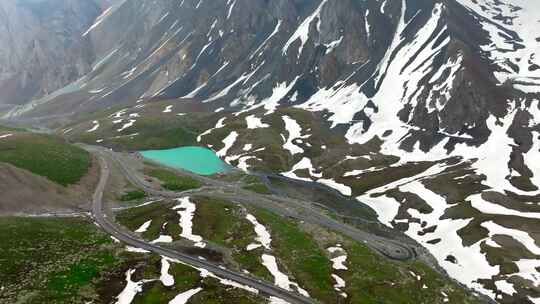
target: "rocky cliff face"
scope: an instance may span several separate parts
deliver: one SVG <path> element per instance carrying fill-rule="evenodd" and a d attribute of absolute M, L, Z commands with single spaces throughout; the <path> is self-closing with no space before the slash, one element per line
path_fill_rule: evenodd
<path fill-rule="evenodd" d="M 69 86 L 11 111 L 8 116 L 22 117 L 76 114 L 121 105 L 135 112 L 147 102 L 162 99 L 194 100 L 214 113 L 219 124 L 200 135 L 199 141 L 219 151 L 229 162 L 244 169 L 263 168 L 296 178 L 324 183 L 374 208 L 383 224 L 399 229 L 425 246 L 449 274 L 464 284 L 501 302 L 540 303 L 539 259 L 540 149 L 540 42 L 539 5 L 525 0 L 405 0 L 397 1 L 369 0 L 237 0 L 127 1 L 118 3 L 80 30 L 71 50 L 60 58 L 71 58 L 74 79 L 83 76 Z M 93 56 L 84 56 L 80 45 L 88 44 Z M 60 83 L 68 78 L 53 77 L 49 81 Z"/>
<path fill-rule="evenodd" d="M 65 86 L 88 72 L 94 57 L 92 49 L 87 39 L 81 39 L 81 35 L 101 12 L 101 8 L 95 1 L 59 0 L 10 0 L 0 2 L 0 106 L 24 104 L 31 100 L 51 93 Z"/>

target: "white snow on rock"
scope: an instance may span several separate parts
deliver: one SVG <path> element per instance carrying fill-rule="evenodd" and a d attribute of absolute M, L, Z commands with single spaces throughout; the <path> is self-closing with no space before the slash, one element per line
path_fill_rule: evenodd
<path fill-rule="evenodd" d="M 162 257 L 161 264 L 161 274 L 160 279 L 163 285 L 167 287 L 173 286 L 175 282 L 174 277 L 169 273 L 170 265 L 171 267 L 170 261 L 167 257 Z"/>
<path fill-rule="evenodd" d="M 528 152 L 523 155 L 525 165 L 532 171 L 533 175 L 531 182 L 536 186 L 540 187 L 540 132 L 532 132 L 532 136 L 533 144 L 531 148 Z M 538 106 L 538 102 L 534 103 L 533 102 L 533 106 Z"/>
<path fill-rule="evenodd" d="M 267 115 L 274 113 L 278 106 L 280 100 L 284 98 L 294 86 L 300 77 L 298 75 L 294 80 L 289 83 L 285 82 L 279 83 L 273 88 L 273 91 L 271 96 L 262 100 L 259 104 L 255 105 L 249 108 L 244 111 L 249 111 L 261 107 L 261 106 L 268 111 L 264 114 Z"/>
<path fill-rule="evenodd" d="M 284 300 L 283 299 L 271 296 L 270 298 L 269 296 L 269 304 L 289 304 L 291 303 L 287 302 Z"/>
<path fill-rule="evenodd" d="M 277 22 L 276 26 L 273 31 L 259 46 L 255 51 L 253 51 L 249 58 L 249 60 L 252 60 L 255 56 L 259 56 L 263 53 L 264 49 L 267 44 L 279 31 L 283 21 L 281 19 Z"/>
<path fill-rule="evenodd" d="M 348 269 L 345 263 L 347 259 L 347 252 L 339 245 L 334 246 L 336 247 L 331 247 L 327 248 L 328 252 L 336 256 L 330 260 L 333 262 L 333 270 L 339 270 L 344 271 Z M 340 296 L 347 298 L 348 295 L 342 290 L 346 287 L 346 282 L 341 277 L 336 274 L 331 274 L 332 278 L 337 282 L 334 286 L 334 289 L 339 292 Z"/>
<path fill-rule="evenodd" d="M 357 199 L 370 207 L 377 212 L 377 215 L 380 222 L 388 226 L 393 228 L 391 222 L 398 214 L 400 203 L 393 199 L 384 195 L 375 197 L 374 195 L 386 192 L 387 190 L 397 188 L 402 185 L 431 176 L 437 175 L 447 167 L 438 164 L 431 167 L 425 171 L 417 175 L 410 177 L 398 180 L 375 189 L 373 189 L 358 197 Z"/>
<path fill-rule="evenodd" d="M 116 119 L 122 118 L 122 116 L 126 113 L 128 109 L 126 108 L 114 113 L 111 115 L 109 116 Z"/>
<path fill-rule="evenodd" d="M 169 304 L 184 304 L 188 303 L 189 299 L 204 289 L 200 288 L 202 287 L 198 287 L 187 291 L 180 294 L 170 301 L 169 300 Z"/>
<path fill-rule="evenodd" d="M 180 226 L 182 230 L 180 236 L 193 242 L 194 242 L 196 247 L 204 248 L 206 245 L 203 241 L 202 237 L 198 235 L 194 235 L 192 232 L 193 223 L 192 222 L 196 209 L 196 205 L 190 201 L 189 197 L 185 197 L 177 200 L 180 204 L 173 208 L 180 216 Z"/>
<path fill-rule="evenodd" d="M 173 105 L 170 105 L 166 107 L 163 111 L 163 113 L 168 113 L 172 112 Z"/>
<path fill-rule="evenodd" d="M 416 209 L 408 209 L 408 213 L 414 218 L 418 219 L 421 222 L 409 222 L 409 228 L 405 233 L 416 240 L 430 251 L 437 260 L 440 266 L 446 270 L 449 275 L 471 288 L 483 293 L 493 298 L 495 293 L 486 289 L 478 281 L 478 279 L 489 279 L 493 276 L 499 273 L 499 266 L 491 266 L 480 247 L 483 240 L 469 246 L 464 246 L 461 238 L 457 232 L 468 224 L 473 219 L 441 219 L 447 209 L 451 207 L 444 198 L 428 189 L 418 180 L 414 180 L 398 187 L 400 191 L 415 193 L 433 208 L 432 212 L 427 214 L 418 212 Z M 433 226 L 437 227 L 433 232 L 422 234 L 423 228 Z M 446 259 L 449 255 L 455 256 L 456 264 Z M 435 239 L 440 239 L 439 243 L 433 244 L 428 242 Z M 394 199 L 388 197 L 384 200 L 391 200 L 395 202 L 394 204 L 399 205 Z M 394 220 L 390 216 L 384 220 Z M 426 223 L 425 227 L 421 223 Z"/>
<path fill-rule="evenodd" d="M 136 120 L 131 119 L 126 123 L 121 127 L 121 128 L 116 131 L 121 132 L 133 126 L 136 121 Z"/>
<path fill-rule="evenodd" d="M 149 253 L 151 252 L 144 249 L 134 247 L 130 246 L 126 246 L 125 250 L 128 252 L 135 253 Z"/>
<path fill-rule="evenodd" d="M 124 78 L 122 79 L 127 79 L 131 77 L 137 69 L 137 67 L 133 67 L 133 68 L 122 73 L 121 76 Z"/>
<path fill-rule="evenodd" d="M 137 233 L 142 233 L 147 231 L 150 226 L 152 222 L 152 220 L 148 220 L 148 221 L 144 223 L 136 230 L 134 231 Z"/>
<path fill-rule="evenodd" d="M 345 263 L 347 259 L 347 254 L 346 252 L 343 248 L 339 247 L 331 247 L 327 249 L 330 253 L 334 254 L 340 252 L 338 253 L 342 253 L 331 260 L 333 264 L 333 269 L 338 270 L 348 270 L 347 265 L 346 267 Z"/>
<path fill-rule="evenodd" d="M 217 129 L 222 128 L 226 125 L 224 123 L 226 119 L 226 117 L 222 117 L 222 118 L 218 120 L 214 128 Z"/>
<path fill-rule="evenodd" d="M 342 278 L 335 274 L 331 274 L 332 278 L 335 280 L 336 284 L 334 285 L 334 289 L 339 292 L 340 292 L 340 296 L 347 298 L 348 295 L 344 292 L 343 291 L 343 290 L 346 286 L 346 282 Z"/>
<path fill-rule="evenodd" d="M 323 7 L 327 2 L 329 0 L 323 0 L 313 13 L 306 18 L 300 25 L 289 39 L 285 44 L 282 51 L 285 56 L 289 48 L 295 41 L 299 39 L 301 43 L 298 52 L 298 59 L 302 53 L 305 44 L 309 38 L 309 33 L 311 25 L 314 20 L 318 20 L 317 29 L 320 33 L 321 15 L 321 11 Z"/>
<path fill-rule="evenodd" d="M 197 142 L 201 142 L 202 138 L 203 137 L 209 134 L 215 129 L 223 128 L 225 125 L 224 126 L 224 122 L 226 118 L 227 117 L 222 117 L 222 118 L 218 120 L 214 128 L 209 129 L 202 133 L 197 137 Z"/>
<path fill-rule="evenodd" d="M 536 286 L 540 286 L 540 272 L 537 270 L 540 266 L 540 259 L 522 259 L 515 262 L 519 270 L 515 275 L 516 275 L 532 282 Z"/>
<path fill-rule="evenodd" d="M 212 273 L 205 269 L 198 269 L 200 272 L 201 277 L 205 278 L 207 277 L 211 277 L 217 279 L 222 285 L 229 286 L 240 289 L 256 294 L 260 293 L 257 289 L 244 285 L 237 283 L 237 282 L 226 279 L 221 278 Z"/>
<path fill-rule="evenodd" d="M 271 126 L 262 122 L 261 118 L 256 117 L 253 115 L 251 115 L 246 117 L 247 128 L 250 129 L 267 128 Z"/>
<path fill-rule="evenodd" d="M 272 275 L 274 277 L 274 281 L 275 285 L 286 290 L 292 291 L 291 286 L 295 287 L 299 293 L 309 298 L 309 294 L 303 289 L 299 287 L 297 283 L 291 281 L 287 275 L 280 271 L 275 257 L 267 254 L 263 254 L 261 258 L 262 258 L 262 263 L 268 270 Z"/>
<path fill-rule="evenodd" d="M 3 134 L 5 135 L 0 135 L 0 139 L 3 139 L 13 136 L 13 134 Z"/>
<path fill-rule="evenodd" d="M 246 172 L 249 172 L 249 167 L 250 167 L 247 161 L 253 159 L 258 159 L 257 157 L 253 156 L 243 156 L 238 159 L 238 163 L 237 168 L 238 168 Z"/>
<path fill-rule="evenodd" d="M 223 138 L 223 142 L 225 145 L 221 150 L 217 152 L 217 154 L 219 157 L 223 157 L 227 155 L 228 150 L 233 146 L 236 141 L 238 134 L 236 131 L 232 131 L 224 140 Z"/>
<path fill-rule="evenodd" d="M 540 6 L 534 1 L 521 0 L 503 1 L 486 0 L 481 2 L 472 0 L 459 0 L 457 1 L 478 15 L 478 20 L 482 26 L 489 34 L 489 40 L 481 48 L 499 68 L 495 75 L 501 84 L 510 79 L 529 80 L 533 83 L 540 75 L 540 70 L 528 68 L 533 64 L 539 65 L 540 61 L 537 37 L 540 37 L 540 31 L 537 17 L 540 13 Z M 540 84 L 533 87 L 514 85 L 514 88 L 523 90 L 525 92 L 540 92 Z M 510 37 L 508 30 L 517 37 Z"/>
<path fill-rule="evenodd" d="M 102 14 L 96 18 L 95 22 L 82 34 L 82 37 L 84 37 L 88 35 L 88 34 L 102 23 L 114 10 L 113 9 L 114 7 L 112 6 L 102 12 Z"/>
<path fill-rule="evenodd" d="M 293 119 L 288 116 L 283 116 L 282 118 L 285 124 L 285 128 L 289 134 L 287 139 L 283 147 L 285 149 L 289 151 L 292 155 L 299 154 L 304 152 L 304 150 L 292 142 L 295 140 L 298 139 L 304 139 L 309 137 L 309 135 L 305 136 L 302 136 L 302 129 L 300 125 Z"/>
<path fill-rule="evenodd" d="M 299 162 L 292 167 L 290 171 L 286 172 L 282 172 L 281 175 L 294 179 L 306 181 L 310 182 L 315 180 L 316 182 L 324 185 L 334 189 L 338 191 L 342 194 L 346 196 L 352 196 L 352 189 L 348 186 L 337 182 L 331 179 L 322 178 L 322 172 L 316 172 L 310 159 L 304 156 Z M 300 170 L 304 170 L 307 169 L 311 177 L 312 178 L 301 177 L 296 174 L 295 171 Z"/>
<path fill-rule="evenodd" d="M 300 170 L 307 169 L 310 175 L 311 176 L 315 178 L 320 178 L 322 177 L 322 173 L 317 173 L 313 166 L 312 162 L 309 158 L 305 157 L 304 157 L 296 164 L 295 164 L 289 172 L 286 172 L 280 173 L 284 176 L 295 179 L 307 181 L 312 181 L 312 179 L 308 178 L 304 178 L 297 176 L 294 172 L 298 170 Z"/>
<path fill-rule="evenodd" d="M 534 239 L 526 232 L 514 229 L 507 228 L 497 224 L 492 221 L 488 221 L 481 224 L 482 227 L 488 229 L 489 233 L 489 237 L 493 237 L 495 235 L 506 235 L 511 237 L 522 244 L 532 253 L 536 255 L 540 255 L 540 247 L 537 246 Z"/>
<path fill-rule="evenodd" d="M 495 282 L 495 286 L 498 287 L 496 288 L 506 294 L 511 295 L 515 294 L 518 292 L 514 289 L 513 284 L 503 280 L 501 280 Z"/>
<path fill-rule="evenodd" d="M 346 196 L 350 196 L 352 195 L 352 191 L 351 187 L 348 186 L 343 184 L 338 183 L 335 181 L 331 179 L 318 179 L 317 182 L 332 188 L 338 191 L 342 194 Z"/>
<path fill-rule="evenodd" d="M 510 209 L 506 207 L 493 203 L 484 200 L 481 196 L 481 194 L 476 194 L 468 197 L 466 200 L 470 201 L 472 206 L 481 212 L 485 214 L 506 215 L 510 215 L 527 218 L 540 219 L 540 212 L 524 212 L 516 210 Z"/>
<path fill-rule="evenodd" d="M 247 250 L 249 251 L 253 250 L 262 246 L 266 249 L 270 250 L 271 239 L 271 235 L 270 234 L 264 225 L 260 224 L 256 218 L 251 214 L 247 214 L 246 219 L 252 223 L 254 227 L 255 232 L 257 235 L 256 239 L 257 243 L 252 244 L 248 245 Z"/>
<path fill-rule="evenodd" d="M 94 126 L 86 132 L 91 133 L 97 130 L 98 130 L 98 129 L 100 126 L 99 121 L 93 121 Z"/>
<path fill-rule="evenodd" d="M 135 269 L 131 269 L 133 270 L 128 270 L 126 273 L 126 280 L 127 284 L 123 290 L 116 298 L 116 304 L 128 304 L 132 303 L 133 300 L 137 294 L 143 290 L 142 287 L 144 283 L 143 281 L 136 282 L 132 281 L 131 277 L 135 271 Z"/>
<path fill-rule="evenodd" d="M 161 243 L 171 243 L 173 242 L 173 238 L 171 236 L 165 235 L 160 235 L 159 237 L 151 242 L 152 244 Z"/>

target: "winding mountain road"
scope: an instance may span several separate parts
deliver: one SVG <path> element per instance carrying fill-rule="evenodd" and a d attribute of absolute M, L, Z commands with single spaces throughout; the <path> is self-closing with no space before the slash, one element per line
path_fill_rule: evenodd
<path fill-rule="evenodd" d="M 198 180 L 207 185 L 201 188 L 180 193 L 164 190 L 157 190 L 142 178 L 138 172 L 129 166 L 123 158 L 118 156 L 116 152 L 99 146 L 84 146 L 87 150 L 105 155 L 112 161 L 118 164 L 124 176 L 133 184 L 150 194 L 163 197 L 176 198 L 180 195 L 205 195 L 237 202 L 269 210 L 280 215 L 293 218 L 341 233 L 357 241 L 365 244 L 372 249 L 391 259 L 403 261 L 414 259 L 418 256 L 418 251 L 422 249 L 409 244 L 388 238 L 372 234 L 336 220 L 314 208 L 312 203 L 291 198 L 272 195 L 262 195 L 248 191 L 230 183 L 213 179 L 187 172 L 181 171 L 182 174 Z"/>
<path fill-rule="evenodd" d="M 103 195 L 110 173 L 110 169 L 108 164 L 101 152 L 97 152 L 101 169 L 100 179 L 93 196 L 92 211 L 92 215 L 95 221 L 102 229 L 115 238 L 128 245 L 145 250 L 173 259 L 178 260 L 193 267 L 205 269 L 221 278 L 231 280 L 240 284 L 254 288 L 263 294 L 275 297 L 280 298 L 292 304 L 316 303 L 315 301 L 296 293 L 280 288 L 273 284 L 226 269 L 221 268 L 213 263 L 163 247 L 142 240 L 120 229 L 113 221 L 109 220 L 103 209 Z"/>

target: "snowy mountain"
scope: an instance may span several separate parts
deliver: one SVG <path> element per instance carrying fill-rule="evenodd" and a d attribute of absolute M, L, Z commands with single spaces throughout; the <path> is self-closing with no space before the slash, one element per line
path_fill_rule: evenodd
<path fill-rule="evenodd" d="M 89 64 L 71 83 L 61 89 L 14 108 L 4 115 L 13 118 L 77 117 L 81 114 L 111 108 L 128 109 L 109 119 L 119 120 L 126 111 L 133 112 L 156 100 L 174 100 L 166 115 L 177 104 L 193 103 L 211 113 L 216 126 L 199 134 L 199 142 L 215 149 L 227 161 L 245 170 L 270 170 L 293 178 L 318 181 L 370 206 L 384 225 L 400 230 L 423 245 L 449 275 L 465 285 L 502 303 L 540 303 L 540 105 L 540 4 L 525 0 L 363 0 L 181 0 L 144 1 L 126 0 L 105 9 L 83 28 L 75 28 L 78 43 L 84 43 L 92 53 Z M 137 124 L 137 116 L 130 117 L 130 126 Z M 78 60 L 62 57 L 72 64 Z M 81 58 L 75 50 L 72 58 Z"/>

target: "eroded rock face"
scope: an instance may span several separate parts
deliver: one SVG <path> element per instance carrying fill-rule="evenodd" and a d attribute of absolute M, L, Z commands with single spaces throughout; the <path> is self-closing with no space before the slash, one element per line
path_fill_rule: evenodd
<path fill-rule="evenodd" d="M 463 283 L 502 302 L 522 301 L 524 297 L 539 298 L 537 264 L 533 253 L 510 242 L 495 242 L 501 235 L 521 235 L 489 223 L 527 232 L 537 241 L 539 201 L 540 117 L 540 57 L 539 6 L 530 0 L 363 0 L 164 0 L 156 1 L 127 0 L 113 3 L 113 8 L 98 18 L 107 2 L 95 2 L 93 15 L 43 41 L 22 30 L 18 40 L 0 20 L 2 40 L 0 100 L 25 104 L 8 114 L 14 117 L 62 115 L 98 110 L 112 106 L 134 107 L 139 102 L 163 98 L 189 98 L 210 110 L 225 108 L 219 134 L 202 138 L 202 143 L 218 148 L 232 131 L 239 132 L 238 139 L 226 153 L 241 166 L 277 164 L 272 170 L 308 178 L 349 192 L 376 210 L 382 223 L 404 230 L 438 256 L 440 264 Z M 304 137 L 295 139 L 305 152 L 294 154 L 279 144 L 287 133 L 282 120 L 284 114 L 297 120 Z M 1 2 L 1 9 L 19 12 L 35 30 L 40 19 L 13 1 Z M 265 121 L 276 134 L 244 128 L 242 115 L 254 115 Z M 271 153 L 243 151 L 241 147 L 256 145 L 255 138 L 264 138 Z M 69 83 L 68 87 L 49 95 L 48 100 L 25 102 Z M 513 284 L 521 296 L 493 284 L 505 280 Z M 32 49 L 28 56 L 15 56 L 28 47 L 19 41 L 31 41 Z M 49 32 L 56 33 L 63 21 L 48 22 Z M 51 1 L 79 6 L 92 5 L 85 1 Z M 50 16 L 72 16 L 53 9 Z M 475 257 L 475 265 L 469 265 L 469 256 Z M 80 82 L 69 82 L 84 76 Z"/>
<path fill-rule="evenodd" d="M 0 2 L 0 104 L 23 104 L 34 98 L 38 98 L 59 89 L 87 73 L 94 59 L 93 52 L 87 39 L 81 39 L 81 35 L 101 12 L 101 9 L 95 1 L 77 0 L 9 0 Z"/>

